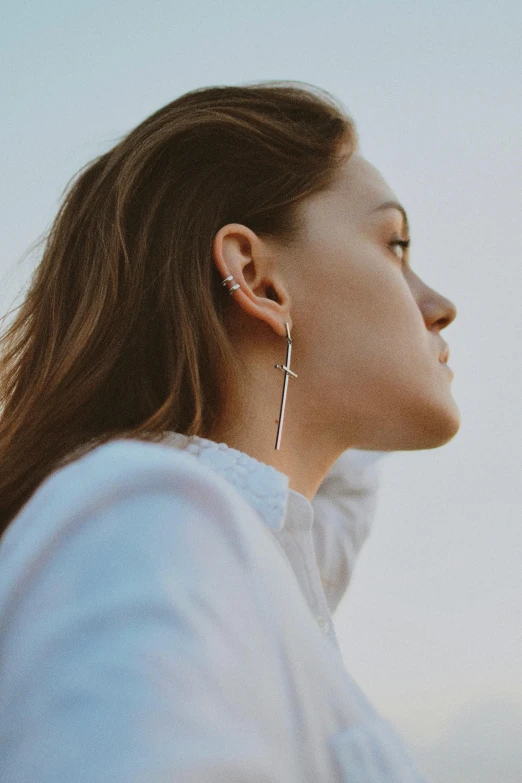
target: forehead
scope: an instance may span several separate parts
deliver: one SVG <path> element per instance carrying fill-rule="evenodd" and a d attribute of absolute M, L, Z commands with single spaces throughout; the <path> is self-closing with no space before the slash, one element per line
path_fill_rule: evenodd
<path fill-rule="evenodd" d="M 396 195 L 379 171 L 365 158 L 358 153 L 354 153 L 340 168 L 333 189 L 336 196 L 344 201 L 346 208 L 362 217 L 368 217 L 370 213 L 384 202 L 397 199 Z"/>
<path fill-rule="evenodd" d="M 305 242 L 312 242 L 318 231 L 334 231 L 341 225 L 344 231 L 348 226 L 355 229 L 364 231 L 377 225 L 384 220 L 396 219 L 397 212 L 393 210 L 377 210 L 387 201 L 397 201 L 397 197 L 379 171 L 359 153 L 354 153 L 340 164 L 333 179 L 327 187 L 309 196 L 299 203 L 298 210 L 303 220 L 301 224 L 301 234 Z"/>

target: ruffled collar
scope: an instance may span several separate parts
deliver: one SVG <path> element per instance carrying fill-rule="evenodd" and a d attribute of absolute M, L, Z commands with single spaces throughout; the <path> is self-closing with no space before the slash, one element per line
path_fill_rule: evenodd
<path fill-rule="evenodd" d="M 305 496 L 289 487 L 289 477 L 272 466 L 262 462 L 243 452 L 227 445 L 194 435 L 190 436 L 175 432 L 167 432 L 162 442 L 165 445 L 181 449 L 190 454 L 201 464 L 207 467 L 233 485 L 237 490 L 258 513 L 265 524 L 272 530 L 299 528 L 311 529 L 313 524 L 314 510 L 312 504 Z"/>

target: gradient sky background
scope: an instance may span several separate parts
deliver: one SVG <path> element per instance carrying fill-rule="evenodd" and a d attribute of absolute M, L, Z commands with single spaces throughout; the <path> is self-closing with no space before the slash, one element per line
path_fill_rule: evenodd
<path fill-rule="evenodd" d="M 84 163 L 108 148 L 155 109 L 194 87 L 269 79 L 295 79 L 323 87 L 338 97 L 357 122 L 363 154 L 379 168 L 410 214 L 413 267 L 426 282 L 456 303 L 458 317 L 442 334 L 451 348 L 452 390 L 462 414 L 461 430 L 449 444 L 437 450 L 393 453 L 382 460 L 379 507 L 372 532 L 360 556 L 350 590 L 338 610 L 336 626 L 348 668 L 377 707 L 401 730 L 425 773 L 440 783 L 519 783 L 522 778 L 522 535 L 521 531 L 522 399 L 522 155 L 522 6 L 518 0 L 411 2 L 304 2 L 300 0 L 183 3 L 94 0 L 88 3 L 18 1 L 3 3 L 2 33 L 1 224 L 0 311 L 5 313 L 36 259 L 17 261 L 55 216 L 65 184 Z"/>

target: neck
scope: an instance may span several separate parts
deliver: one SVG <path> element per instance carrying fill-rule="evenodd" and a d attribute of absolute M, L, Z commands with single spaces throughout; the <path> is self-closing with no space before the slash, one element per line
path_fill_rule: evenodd
<path fill-rule="evenodd" d="M 314 426 L 305 416 L 300 416 L 295 404 L 298 400 L 296 393 L 292 398 L 292 379 L 289 379 L 287 401 L 279 450 L 275 449 L 283 382 L 282 376 L 276 390 L 275 384 L 257 387 L 257 393 L 253 390 L 245 399 L 249 400 L 243 415 L 229 415 L 226 420 L 233 423 L 218 426 L 204 436 L 212 440 L 243 452 L 287 475 L 289 479 L 289 487 L 312 501 L 321 483 L 342 450 L 327 437 L 328 433 Z"/>

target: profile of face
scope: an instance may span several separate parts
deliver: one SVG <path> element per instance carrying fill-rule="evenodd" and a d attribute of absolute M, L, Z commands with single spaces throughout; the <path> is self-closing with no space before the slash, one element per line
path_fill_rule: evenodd
<path fill-rule="evenodd" d="M 241 347 L 260 359 L 266 352 L 266 336 L 275 337 L 280 362 L 284 359 L 285 320 L 292 332 L 292 367 L 299 379 L 289 379 L 289 406 L 285 426 L 296 431 L 303 426 L 320 440 L 334 441 L 340 450 L 349 447 L 388 451 L 436 448 L 451 440 L 460 427 L 460 413 L 451 393 L 452 372 L 440 358 L 447 346 L 440 332 L 457 317 L 454 304 L 422 281 L 409 264 L 409 252 L 401 244 L 408 240 L 408 223 L 397 202 L 397 197 L 375 167 L 358 152 L 345 161 L 330 187 L 303 200 L 298 207 L 303 226 L 298 239 L 290 248 L 262 238 L 236 223 L 223 227 L 215 238 L 215 256 L 223 276 L 231 273 L 242 289 L 234 293 L 234 318 L 243 317 L 242 336 L 251 335 Z"/>

